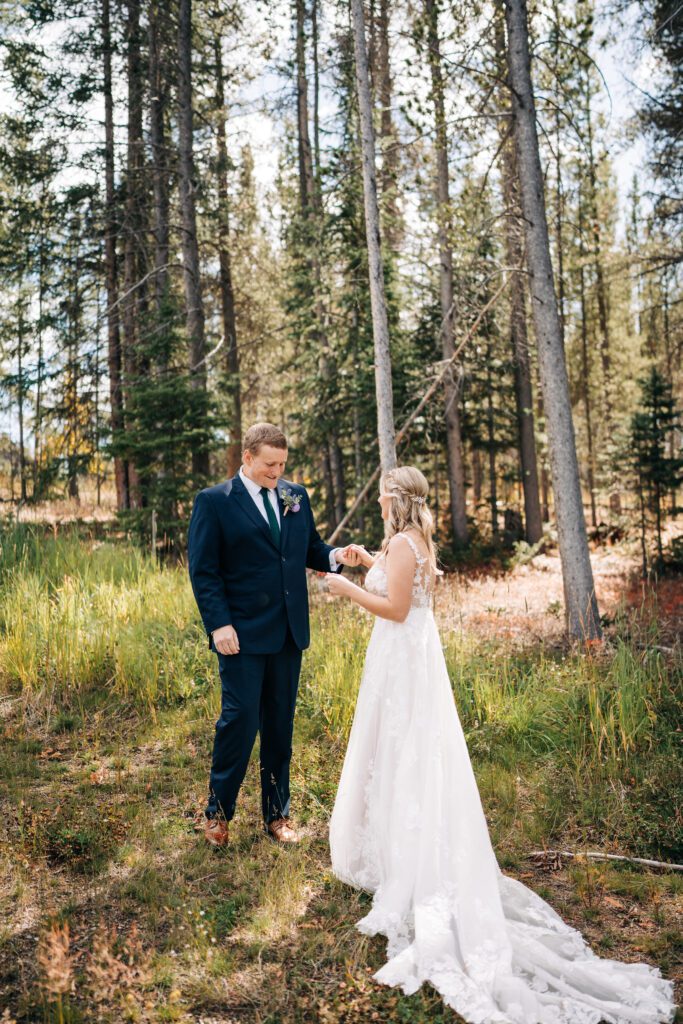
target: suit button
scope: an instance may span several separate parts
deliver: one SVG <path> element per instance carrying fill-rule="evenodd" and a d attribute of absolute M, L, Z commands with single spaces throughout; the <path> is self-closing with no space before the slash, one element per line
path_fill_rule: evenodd
<path fill-rule="evenodd" d="M 286 561 L 286 559 L 283 555 L 282 557 L 282 562 L 285 563 Z"/>
<path fill-rule="evenodd" d="M 284 592 L 287 597 L 289 592 L 289 591 L 286 588 Z"/>

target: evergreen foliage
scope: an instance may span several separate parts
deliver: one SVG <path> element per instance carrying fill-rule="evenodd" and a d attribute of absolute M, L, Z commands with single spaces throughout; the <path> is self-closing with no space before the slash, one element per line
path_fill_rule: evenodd
<path fill-rule="evenodd" d="M 642 512 L 643 549 L 645 570 L 645 533 L 647 525 L 646 509 L 654 519 L 654 525 L 658 566 L 662 567 L 664 563 L 662 532 L 666 500 L 669 495 L 672 515 L 681 510 L 676 507 L 676 491 L 683 481 L 683 450 L 678 435 L 681 423 L 679 411 L 674 400 L 670 383 L 666 381 L 656 367 L 652 367 L 648 376 L 639 381 L 641 392 L 641 409 L 633 415 L 631 426 L 631 447 L 633 466 L 636 474 L 638 494 Z"/>

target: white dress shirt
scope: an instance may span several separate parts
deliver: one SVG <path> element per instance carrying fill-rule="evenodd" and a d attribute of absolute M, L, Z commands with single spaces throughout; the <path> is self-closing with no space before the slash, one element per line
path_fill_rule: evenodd
<path fill-rule="evenodd" d="M 268 523 L 268 516 L 263 501 L 264 496 L 260 493 L 261 489 L 260 485 L 251 480 L 244 472 L 243 466 L 240 466 L 239 475 L 247 491 L 254 502 L 263 519 Z M 277 497 L 277 488 L 267 488 L 267 497 L 270 502 L 275 514 L 278 524 L 281 529 L 281 521 L 279 505 Z M 335 548 L 330 554 L 330 571 L 336 572 L 338 565 L 335 555 L 339 549 Z"/>
<path fill-rule="evenodd" d="M 242 467 L 240 467 L 239 474 L 240 478 L 264 520 L 268 523 L 268 516 L 263 501 L 264 496 L 260 493 L 261 489 L 260 485 L 251 480 L 244 472 Z M 279 504 L 277 497 L 277 488 L 267 488 L 268 498 L 273 509 L 279 526 L 281 527 L 281 522 Z"/>

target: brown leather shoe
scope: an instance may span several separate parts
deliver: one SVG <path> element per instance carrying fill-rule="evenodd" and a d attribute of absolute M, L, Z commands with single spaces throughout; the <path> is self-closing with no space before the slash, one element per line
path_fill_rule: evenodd
<path fill-rule="evenodd" d="M 274 820 L 266 824 L 266 831 L 269 836 L 279 843 L 284 844 L 291 844 L 299 842 L 299 836 L 289 823 L 289 819 L 282 817 Z"/>
<path fill-rule="evenodd" d="M 214 846 L 219 847 L 227 845 L 229 841 L 228 824 L 225 820 L 216 817 L 212 818 L 205 818 L 205 822 L 203 830 L 204 836 L 208 843 Z"/>

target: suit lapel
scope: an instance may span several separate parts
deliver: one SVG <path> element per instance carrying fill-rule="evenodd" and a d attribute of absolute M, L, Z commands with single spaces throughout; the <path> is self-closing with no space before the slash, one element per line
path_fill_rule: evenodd
<path fill-rule="evenodd" d="M 251 520 L 262 532 L 273 546 L 276 547 L 267 521 L 258 510 L 254 501 L 246 489 L 238 473 L 233 479 L 233 485 L 232 490 L 242 509 Z"/>
<path fill-rule="evenodd" d="M 278 502 L 280 513 L 281 537 L 281 548 L 284 553 L 291 525 L 291 521 L 295 514 L 290 511 L 285 515 L 286 507 L 282 499 L 282 491 L 287 488 L 287 481 L 283 478 L 279 478 L 277 486 Z"/>

